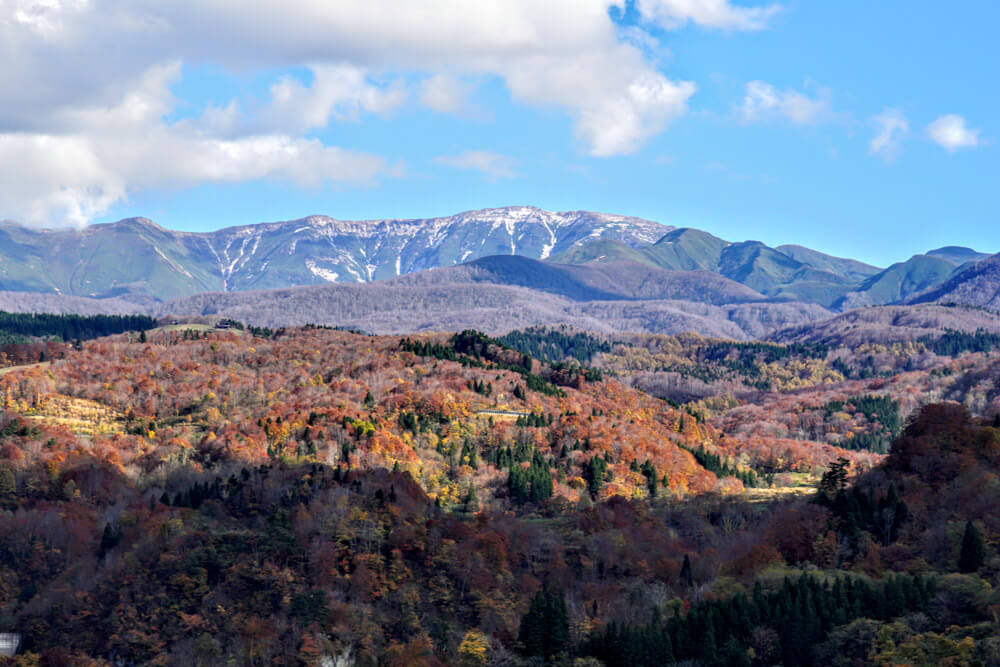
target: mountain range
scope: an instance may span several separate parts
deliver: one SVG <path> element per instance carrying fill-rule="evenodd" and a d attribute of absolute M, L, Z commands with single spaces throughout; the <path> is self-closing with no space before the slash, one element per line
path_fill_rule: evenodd
<path fill-rule="evenodd" d="M 78 229 L 34 229 L 7 222 L 0 223 L 0 309 L 123 313 L 131 309 L 158 314 L 227 316 L 266 326 L 310 322 L 350 325 L 377 332 L 474 327 L 494 332 L 529 324 L 566 324 L 599 331 L 626 330 L 670 333 L 689 330 L 713 336 L 754 339 L 790 327 L 807 325 L 859 307 L 917 303 L 959 303 L 985 308 L 1000 308 L 1000 258 L 955 245 L 929 251 L 883 269 L 853 259 L 836 257 L 797 245 L 768 246 L 758 241 L 730 242 L 698 229 L 674 227 L 639 218 L 583 211 L 554 212 L 523 206 L 479 210 L 431 219 L 344 221 L 322 216 L 196 233 L 168 230 L 143 217 Z"/>
<path fill-rule="evenodd" d="M 143 217 L 67 230 L 32 229 L 7 222 L 0 224 L 0 290 L 56 293 L 99 298 L 127 295 L 145 296 L 162 300 L 209 291 L 228 292 L 336 282 L 369 282 L 499 254 L 518 255 L 544 259 L 592 239 L 607 239 L 633 245 L 651 244 L 672 228 L 638 218 L 585 212 L 552 213 L 526 206 L 468 212 L 448 217 L 417 220 L 340 221 L 319 215 L 296 220 L 235 227 L 204 233 L 170 231 Z"/>

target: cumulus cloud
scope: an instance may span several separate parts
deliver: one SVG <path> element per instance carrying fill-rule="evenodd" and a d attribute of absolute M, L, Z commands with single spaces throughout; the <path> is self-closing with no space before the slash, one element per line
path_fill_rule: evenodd
<path fill-rule="evenodd" d="M 472 90 L 472 86 L 452 75 L 443 73 L 434 75 L 421 82 L 420 100 L 423 105 L 442 113 L 462 114 L 468 110 L 468 103 L 467 99 Z"/>
<path fill-rule="evenodd" d="M 876 133 L 870 142 L 869 151 L 872 155 L 878 155 L 888 161 L 894 160 L 900 149 L 902 138 L 909 130 L 909 123 L 904 113 L 899 109 L 888 108 L 872 118 L 872 122 L 876 128 Z"/>
<path fill-rule="evenodd" d="M 949 114 L 940 117 L 927 126 L 926 131 L 929 138 L 942 147 L 951 152 L 961 149 L 979 146 L 981 142 L 979 135 L 980 130 L 969 128 L 966 119 L 959 115 Z"/>
<path fill-rule="evenodd" d="M 275 133 L 255 134 L 227 140 L 205 134 L 197 119 L 171 125 L 162 122 L 162 115 L 174 105 L 168 86 L 177 76 L 178 64 L 154 67 L 114 106 L 64 110 L 52 119 L 59 132 L 0 133 L 0 182 L 4 188 L 4 215 L 30 224 L 85 224 L 136 189 L 151 187 L 183 187 L 204 183 L 238 182 L 263 178 L 278 178 L 308 187 L 333 182 L 369 183 L 382 173 L 393 173 L 381 157 L 325 146 L 319 141 Z"/>
<path fill-rule="evenodd" d="M 774 4 L 761 7 L 744 7 L 735 5 L 727 0 L 637 0 L 637 6 L 641 14 L 650 19 L 657 21 L 665 28 L 678 27 L 686 23 L 691 22 L 708 27 L 732 30 L 752 31 L 765 29 L 773 16 L 780 11 L 780 7 Z"/>
<path fill-rule="evenodd" d="M 492 182 L 502 178 L 511 178 L 515 176 L 516 160 L 507 156 L 484 150 L 468 150 L 456 155 L 436 157 L 434 161 L 440 164 L 459 169 L 480 171 L 488 176 Z"/>
<path fill-rule="evenodd" d="M 623 10 L 623 0 L 487 0 L 472 3 L 459 0 L 337 0 L 234 1 L 223 0 L 0 0 L 0 89 L 5 93 L 0 109 L 1 217 L 78 222 L 99 214 L 137 188 L 265 176 L 303 181 L 371 180 L 385 169 L 384 159 L 323 145 L 305 136 L 311 130 L 373 114 L 388 115 L 408 100 L 407 81 L 420 78 L 419 102 L 440 111 L 460 112 L 471 82 L 486 76 L 501 79 L 519 103 L 559 110 L 569 116 L 583 151 L 600 156 L 629 153 L 685 112 L 695 84 L 668 78 L 610 17 L 610 9 Z M 166 122 L 177 106 L 168 85 L 182 70 L 178 64 L 213 65 L 235 74 L 305 67 L 312 79 L 280 78 L 261 105 L 238 99 L 221 104 L 181 122 Z M 642 0 L 638 6 L 643 22 L 670 29 L 689 22 L 714 29 L 753 30 L 763 28 L 777 8 L 737 6 L 725 0 Z M 6 158 L 18 158 L 39 176 L 25 189 L 20 170 Z M 168 76 L 163 84 L 151 83 L 149 76 Z M 239 160 L 259 161 L 261 166 L 239 165 Z M 62 159 L 72 159 L 80 169 L 70 169 Z"/>
<path fill-rule="evenodd" d="M 312 67 L 313 81 L 307 86 L 297 79 L 290 77 L 284 77 L 271 87 L 272 102 L 263 113 L 263 121 L 267 127 L 297 132 L 327 126 L 331 119 L 357 121 L 363 112 L 385 115 L 404 104 L 408 93 L 398 81 L 386 87 L 380 87 L 370 82 L 367 72 L 361 68 L 348 64 L 320 65 Z"/>
<path fill-rule="evenodd" d="M 556 59 L 540 56 L 531 66 L 512 71 L 506 80 L 514 97 L 530 104 L 559 106 L 568 110 L 575 120 L 574 133 L 588 153 L 601 157 L 635 152 L 648 137 L 659 132 L 671 121 L 686 112 L 688 99 L 694 94 L 696 87 L 692 82 L 673 82 L 654 70 L 644 68 L 642 57 L 633 47 L 620 45 L 618 49 L 604 53 L 580 53 L 573 59 Z M 622 71 L 634 73 L 623 83 L 620 76 Z"/>
<path fill-rule="evenodd" d="M 746 84 L 744 97 L 738 111 L 745 122 L 756 122 L 777 119 L 785 119 L 797 125 L 811 125 L 833 117 L 829 90 L 820 89 L 815 97 L 792 89 L 778 90 L 771 84 L 761 81 L 751 81 Z"/>

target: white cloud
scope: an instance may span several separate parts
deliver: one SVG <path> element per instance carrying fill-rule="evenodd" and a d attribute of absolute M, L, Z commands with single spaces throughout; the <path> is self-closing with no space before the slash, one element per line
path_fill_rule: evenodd
<path fill-rule="evenodd" d="M 961 115 L 949 114 L 940 117 L 927 126 L 926 131 L 929 138 L 942 147 L 951 152 L 961 149 L 979 146 L 981 142 L 979 135 L 980 130 L 967 127 L 967 122 Z"/>
<path fill-rule="evenodd" d="M 811 97 L 805 93 L 789 89 L 782 91 L 778 90 L 771 84 L 761 81 L 751 81 L 746 84 L 744 100 L 738 110 L 745 122 L 757 122 L 780 118 L 786 119 L 797 125 L 810 125 L 833 117 L 829 90 L 820 89 L 815 97 Z"/>
<path fill-rule="evenodd" d="M 421 82 L 420 100 L 423 105 L 442 113 L 462 114 L 468 110 L 468 103 L 467 99 L 473 87 L 469 84 L 452 75 L 443 73 L 434 75 Z"/>
<path fill-rule="evenodd" d="M 781 10 L 777 4 L 759 7 L 744 7 L 735 5 L 727 0 L 637 0 L 637 7 L 644 17 L 656 21 L 666 28 L 678 27 L 688 22 L 692 22 L 703 26 L 722 29 L 752 31 L 765 29 L 773 16 Z"/>
<path fill-rule="evenodd" d="M 292 167 L 287 155 L 305 156 L 331 179 L 369 180 L 384 169 L 384 160 L 325 146 L 304 138 L 310 130 L 372 114 L 389 114 L 407 101 L 407 89 L 400 81 L 420 79 L 420 102 L 437 110 L 462 114 L 473 82 L 492 76 L 504 82 L 516 102 L 566 113 L 583 150 L 597 157 L 631 153 L 685 112 L 696 86 L 665 76 L 635 34 L 629 38 L 608 12 L 624 8 L 624 0 L 421 0 L 287 0 L 283 2 L 207 0 L 0 0 L 0 91 L 0 139 L 8 151 L 36 151 L 48 141 L 91 166 L 78 173 L 53 167 L 29 196 L 13 186 L 16 169 L 5 166 L 0 186 L 0 216 L 77 221 L 96 215 L 137 188 L 192 182 L 191 174 L 199 169 L 210 178 L 248 179 L 260 171 L 235 164 L 236 158 L 267 160 L 266 176 L 301 180 L 317 169 Z M 264 102 L 242 99 L 207 108 L 194 118 L 170 124 L 164 121 L 178 106 L 165 83 L 153 94 L 136 84 L 171 63 L 212 66 L 241 75 L 303 66 L 313 73 L 311 82 L 287 77 L 274 82 Z M 778 8 L 774 5 L 740 6 L 726 0 L 640 0 L 643 24 L 672 29 L 688 23 L 729 30 L 763 29 Z M 179 151 L 184 169 L 167 169 L 154 151 Z M 195 166 L 184 151 L 203 150 L 210 163 Z M 147 165 L 136 174 L 122 166 L 136 162 Z"/>
<path fill-rule="evenodd" d="M 339 182 L 366 183 L 385 173 L 392 174 L 381 157 L 325 146 L 319 141 L 275 133 L 249 135 L 230 140 L 205 135 L 197 119 L 168 126 L 160 117 L 174 105 L 168 86 L 177 77 L 178 65 L 151 68 L 116 105 L 107 107 L 90 107 L 64 111 L 55 120 L 60 132 L 0 133 L 0 182 L 3 186 L 2 215 L 31 224 L 85 224 L 115 203 L 124 200 L 132 190 L 150 187 L 183 187 L 204 183 L 238 182 L 263 178 L 280 178 L 306 187 Z"/>
<path fill-rule="evenodd" d="M 904 113 L 899 109 L 888 108 L 871 119 L 876 128 L 876 133 L 870 143 L 869 152 L 874 155 L 878 155 L 888 161 L 894 160 L 899 151 L 902 138 L 909 130 L 909 123 Z"/>
<path fill-rule="evenodd" d="M 293 77 L 284 77 L 271 87 L 272 102 L 262 115 L 266 127 L 298 132 L 327 126 L 331 119 L 357 121 L 363 111 L 384 115 L 399 107 L 406 101 L 407 93 L 398 82 L 386 87 L 379 87 L 370 82 L 367 72 L 361 68 L 347 64 L 331 65 L 317 65 L 312 67 L 313 81 L 308 87 Z"/>
<path fill-rule="evenodd" d="M 456 155 L 436 157 L 434 161 L 453 168 L 479 171 L 487 175 L 492 182 L 502 178 L 513 178 L 516 174 L 515 170 L 516 164 L 515 160 L 507 156 L 484 150 L 468 150 Z"/>
<path fill-rule="evenodd" d="M 644 140 L 660 131 L 672 120 L 683 114 L 687 108 L 687 101 L 695 91 L 695 84 L 688 82 L 672 82 L 659 73 L 645 68 L 640 53 L 630 46 L 620 45 L 617 49 L 603 53 L 580 53 L 573 59 L 539 57 L 508 75 L 507 82 L 515 98 L 531 104 L 555 106 L 567 109 L 575 119 L 575 134 L 589 154 L 601 157 L 634 152 Z M 625 82 L 621 80 L 620 72 L 634 72 Z"/>

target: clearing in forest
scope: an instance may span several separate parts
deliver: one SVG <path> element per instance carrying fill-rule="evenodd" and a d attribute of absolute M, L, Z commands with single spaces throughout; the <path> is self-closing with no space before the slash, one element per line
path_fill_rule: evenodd
<path fill-rule="evenodd" d="M 56 394 L 49 397 L 25 414 L 27 418 L 49 425 L 66 427 L 75 433 L 87 435 L 100 435 L 124 432 L 125 422 L 124 415 L 106 405 L 91 400 Z"/>

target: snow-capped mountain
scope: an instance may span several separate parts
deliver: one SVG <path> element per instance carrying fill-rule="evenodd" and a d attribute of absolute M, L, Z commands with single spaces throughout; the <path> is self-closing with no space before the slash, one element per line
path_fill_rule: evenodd
<path fill-rule="evenodd" d="M 0 290 L 49 292 L 86 296 L 141 295 L 162 299 L 209 291 L 238 291 L 334 282 L 361 283 L 393 277 L 430 268 L 449 266 L 491 255 L 512 254 L 544 259 L 595 239 L 615 240 L 634 247 L 654 243 L 674 228 L 634 217 L 580 211 L 550 212 L 532 207 L 507 207 L 466 212 L 442 218 L 399 220 L 342 221 L 323 216 L 312 216 L 298 220 L 233 227 L 207 233 L 174 232 L 138 217 L 76 230 L 36 230 L 8 223 L 0 224 Z"/>
<path fill-rule="evenodd" d="M 318 215 L 299 220 L 226 229 L 204 236 L 216 258 L 226 291 L 322 282 L 370 282 L 426 269 L 454 265 L 491 255 L 508 254 L 543 259 L 591 239 L 615 239 L 634 246 L 656 241 L 673 228 L 642 219 L 580 211 L 559 214 L 531 207 L 510 207 L 467 212 L 443 218 L 404 220 L 342 221 Z"/>

